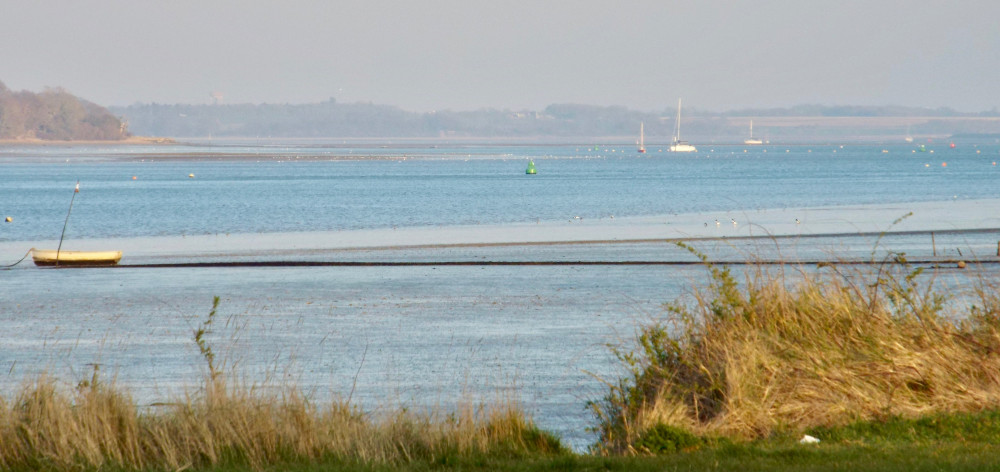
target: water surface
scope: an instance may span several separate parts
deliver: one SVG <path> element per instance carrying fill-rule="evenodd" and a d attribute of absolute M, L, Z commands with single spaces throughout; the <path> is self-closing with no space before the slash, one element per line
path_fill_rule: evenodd
<path fill-rule="evenodd" d="M 0 211 L 14 220 L 0 227 L 0 263 L 14 262 L 31 246 L 56 245 L 71 198 L 74 204 L 64 244 L 67 249 L 117 247 L 127 251 L 122 263 L 181 262 L 213 260 L 483 261 L 692 261 L 694 256 L 666 239 L 684 237 L 715 260 L 741 260 L 752 254 L 773 259 L 880 258 L 895 250 L 913 257 L 994 255 L 1000 234 L 997 206 L 997 143 L 967 143 L 918 154 L 908 145 L 709 147 L 694 155 L 668 155 L 653 145 L 640 157 L 629 146 L 597 144 L 559 145 L 316 143 L 282 144 L 0 148 Z M 402 402 L 423 407 L 448 407 L 467 397 L 490 400 L 499 395 L 516 395 L 541 424 L 581 449 L 591 440 L 586 401 L 599 399 L 605 389 L 594 376 L 613 378 L 620 373 L 605 344 L 628 341 L 641 321 L 663 314 L 663 304 L 685 296 L 706 278 L 702 267 L 661 265 L 615 266 L 314 267 L 43 270 L 24 264 L 0 273 L 0 369 L 7 372 L 0 385 L 7 394 L 39 372 L 50 371 L 69 387 L 88 376 L 95 362 L 148 405 L 196 385 L 205 370 L 192 336 L 219 295 L 221 312 L 208 340 L 219 354 L 255 382 L 295 383 L 321 402 L 348 395 L 368 410 Z M 943 283 L 962 284 L 965 276 L 946 269 L 936 273 Z M 529 158 L 537 164 L 539 175 L 523 174 Z M 772 234 L 783 238 L 744 239 Z M 906 232 L 880 236 L 882 230 Z"/>

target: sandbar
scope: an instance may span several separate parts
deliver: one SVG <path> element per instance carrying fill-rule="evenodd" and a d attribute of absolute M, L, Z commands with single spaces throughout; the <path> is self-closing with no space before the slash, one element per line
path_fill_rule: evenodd
<path fill-rule="evenodd" d="M 735 239 L 744 238 L 776 238 L 845 237 L 882 234 L 953 233 L 1000 233 L 1000 199 L 972 200 L 943 201 L 729 211 L 590 219 L 586 218 L 501 224 L 378 228 L 359 230 L 238 234 L 217 234 L 65 240 L 62 247 L 68 250 L 123 250 L 123 263 L 165 258 L 194 260 L 256 257 L 287 258 L 333 253 L 418 248 L 602 244 Z M 43 248 L 56 247 L 58 240 L 28 242 L 12 241 L 0 243 L 0 262 L 11 263 L 32 247 Z"/>

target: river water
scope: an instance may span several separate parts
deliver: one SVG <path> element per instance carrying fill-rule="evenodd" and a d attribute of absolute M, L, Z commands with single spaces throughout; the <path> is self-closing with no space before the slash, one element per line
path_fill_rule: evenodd
<path fill-rule="evenodd" d="M 551 265 L 396 265 L 289 267 L 164 267 L 56 270 L 34 268 L 27 261 L 0 273 L 0 368 L 5 373 L 0 386 L 7 395 L 41 372 L 49 372 L 68 386 L 89 376 L 94 363 L 146 405 L 195 387 L 205 370 L 192 336 L 218 295 L 221 309 L 208 339 L 218 355 L 248 381 L 272 386 L 297 385 L 319 402 L 346 397 L 370 410 L 400 405 L 447 409 L 464 400 L 518 399 L 540 424 L 580 450 L 593 440 L 586 402 L 599 399 L 605 390 L 598 378 L 613 379 L 621 373 L 606 344 L 630 341 L 639 323 L 663 314 L 663 304 L 684 297 L 706 279 L 700 266 L 661 264 L 695 260 L 671 241 L 683 238 L 715 260 L 736 261 L 754 255 L 774 260 L 877 259 L 892 250 L 914 257 L 993 257 L 1000 239 L 999 143 L 961 142 L 953 149 L 939 142 L 920 152 L 911 145 L 703 146 L 696 155 L 672 155 L 653 146 L 641 157 L 630 146 L 599 143 L 540 145 L 408 142 L 330 142 L 201 143 L 155 146 L 11 146 L 0 148 L 0 216 L 13 218 L 0 227 L 0 264 L 12 264 L 31 247 L 55 247 L 72 202 L 63 250 L 122 249 L 122 265 L 246 261 L 381 262 L 559 262 Z M 945 270 L 938 275 L 944 284 L 963 278 Z M 524 175 L 528 160 L 534 160 L 539 174 Z M 656 264 L 615 265 L 622 261 L 648 261 Z"/>

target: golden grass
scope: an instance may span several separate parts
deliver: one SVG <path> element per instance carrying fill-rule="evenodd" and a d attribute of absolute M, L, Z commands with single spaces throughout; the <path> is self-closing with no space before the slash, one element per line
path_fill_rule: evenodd
<path fill-rule="evenodd" d="M 433 461 L 455 456 L 484 455 L 514 456 L 563 452 L 558 439 L 537 429 L 515 402 L 500 400 L 486 407 L 468 402 L 449 413 L 416 413 L 403 408 L 379 415 L 365 413 L 345 402 L 337 401 L 319 408 L 293 387 L 269 394 L 270 389 L 229 385 L 238 375 L 223 375 L 216 366 L 214 354 L 203 336 L 209 332 L 218 304 L 217 298 L 210 314 L 195 333 L 195 341 L 209 367 L 202 389 L 180 400 L 150 408 L 140 408 L 126 392 L 102 382 L 96 370 L 91 380 L 82 382 L 74 389 L 60 389 L 52 378 L 42 377 L 25 386 L 12 402 L 0 397 L 0 470 L 87 470 L 100 469 L 133 470 L 180 470 L 222 464 L 244 465 L 257 468 L 288 462 L 335 458 L 345 461 L 373 464 L 399 464 L 415 461 Z"/>
<path fill-rule="evenodd" d="M 765 437 L 771 433 L 895 416 L 913 416 L 935 412 L 975 411 L 1000 406 L 1000 296 L 995 286 L 981 279 L 972 302 L 957 313 L 944 310 L 946 297 L 932 290 L 933 280 L 910 267 L 898 256 L 882 265 L 849 273 L 841 272 L 836 266 L 787 274 L 769 274 L 762 267 L 749 271 L 741 285 L 726 270 L 710 265 L 711 281 L 708 288 L 694 292 L 693 303 L 669 305 L 667 318 L 640 328 L 637 349 L 615 351 L 631 370 L 631 376 L 611 385 L 605 401 L 590 404 L 600 423 L 601 443 L 595 448 L 601 452 L 638 452 L 631 447 L 649 429 L 661 423 L 700 434 L 746 439 Z"/>
<path fill-rule="evenodd" d="M 252 389 L 229 389 L 221 379 L 207 384 L 203 392 L 184 401 L 164 406 L 160 412 L 142 412 L 126 393 L 99 383 L 84 384 L 71 392 L 61 392 L 51 378 L 41 378 L 25 388 L 12 403 L 0 399 L 0 470 L 62 470 L 109 467 L 127 469 L 179 469 L 231 462 L 256 467 L 288 461 L 307 460 L 333 456 L 344 460 L 371 463 L 403 463 L 414 460 L 431 460 L 449 455 L 547 453 L 560 452 L 558 441 L 536 429 L 517 406 L 509 402 L 490 407 L 467 406 L 449 414 L 417 414 L 402 409 L 374 418 L 344 403 L 334 403 L 320 410 L 293 390 L 274 396 L 259 394 Z"/>

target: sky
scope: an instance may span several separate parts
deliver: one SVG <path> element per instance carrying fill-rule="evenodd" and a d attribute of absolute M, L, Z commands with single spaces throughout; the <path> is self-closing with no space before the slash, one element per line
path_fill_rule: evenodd
<path fill-rule="evenodd" d="M 552 103 L 577 103 L 656 111 L 672 108 L 683 97 L 685 108 L 719 111 L 792 106 L 800 104 L 950 107 L 960 111 L 986 111 L 1000 106 L 1000 0 L 824 1 L 794 0 L 657 0 L 649 1 L 571 0 L 389 0 L 285 1 L 0 0 L 0 79 L 9 89 L 35 91 L 54 86 L 106 107 L 140 103 L 208 104 L 214 91 L 221 94 L 223 103 L 313 103 L 328 100 L 394 105 L 410 111 L 498 109 L 540 110 Z"/>

